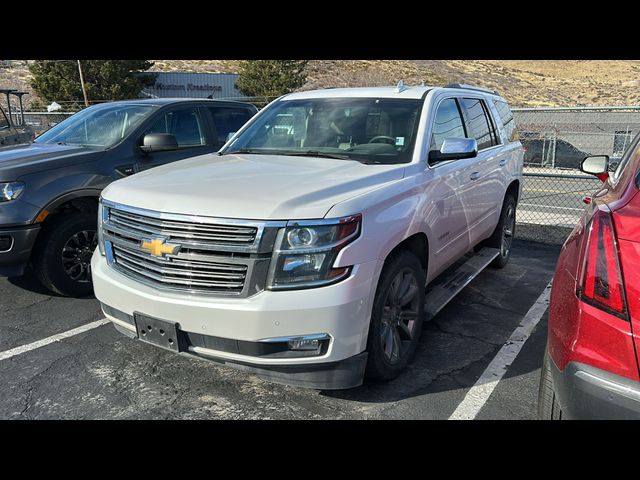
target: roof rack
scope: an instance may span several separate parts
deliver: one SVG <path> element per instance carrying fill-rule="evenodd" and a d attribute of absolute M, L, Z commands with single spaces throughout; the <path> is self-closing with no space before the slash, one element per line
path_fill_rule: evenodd
<path fill-rule="evenodd" d="M 400 93 L 407 89 L 407 88 L 405 85 L 403 80 L 399 80 L 395 89 L 395 93 Z"/>
<path fill-rule="evenodd" d="M 445 88 L 456 88 L 480 91 L 497 95 L 499 95 L 497 91 L 484 88 L 472 85 L 456 83 L 452 83 L 445 85 L 444 89 Z"/>

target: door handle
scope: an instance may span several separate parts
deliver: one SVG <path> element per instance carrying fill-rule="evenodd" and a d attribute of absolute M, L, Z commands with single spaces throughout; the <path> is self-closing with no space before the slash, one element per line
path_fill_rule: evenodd
<path fill-rule="evenodd" d="M 470 179 L 473 180 L 477 180 L 481 176 L 480 172 L 474 172 L 470 174 Z"/>
<path fill-rule="evenodd" d="M 501 167 L 506 165 L 507 161 L 507 159 L 503 159 L 499 161 L 499 166 L 501 166 Z"/>

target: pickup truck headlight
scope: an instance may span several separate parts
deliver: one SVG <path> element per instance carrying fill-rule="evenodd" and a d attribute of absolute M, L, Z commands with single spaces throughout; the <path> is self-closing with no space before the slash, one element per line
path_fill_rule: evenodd
<path fill-rule="evenodd" d="M 280 231 L 277 238 L 268 278 L 268 288 L 272 290 L 306 288 L 322 286 L 337 282 L 349 275 L 351 267 L 332 268 L 335 260 L 340 250 L 360 236 L 361 224 L 361 214 L 351 216 L 332 220 L 290 222 L 288 226 Z"/>
<path fill-rule="evenodd" d="M 20 196 L 24 189 L 26 185 L 22 182 L 0 182 L 0 202 L 7 202 L 15 199 Z"/>

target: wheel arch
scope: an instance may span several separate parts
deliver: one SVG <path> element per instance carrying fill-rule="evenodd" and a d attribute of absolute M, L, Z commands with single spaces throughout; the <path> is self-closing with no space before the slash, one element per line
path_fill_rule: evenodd
<path fill-rule="evenodd" d="M 39 211 L 36 220 L 42 216 L 46 217 L 40 221 L 44 224 L 53 216 L 70 211 L 77 211 L 85 213 L 97 213 L 98 203 L 101 191 L 98 189 L 80 189 L 60 195 L 50 202 L 43 208 Z"/>
<path fill-rule="evenodd" d="M 34 252 L 38 250 L 42 236 L 42 231 L 55 220 L 63 215 L 74 211 L 82 213 L 95 213 L 97 219 L 97 211 L 99 198 L 101 190 L 93 189 L 81 189 L 58 196 L 39 211 L 35 219 L 35 223 L 39 223 L 41 227 L 31 252 L 29 259 L 30 263 L 33 259 Z"/>
<path fill-rule="evenodd" d="M 521 184 L 519 179 L 513 179 L 508 186 L 505 193 L 505 199 L 507 195 L 512 194 L 515 200 L 517 207 L 517 205 L 519 201 Z M 503 198 L 503 202 L 504 204 L 504 200 Z"/>
<path fill-rule="evenodd" d="M 385 258 L 384 262 L 385 264 L 392 255 L 401 250 L 405 250 L 414 254 L 419 259 L 425 274 L 428 270 L 429 260 L 429 243 L 427 235 L 423 232 L 418 232 L 409 236 L 402 241 L 389 251 Z"/>

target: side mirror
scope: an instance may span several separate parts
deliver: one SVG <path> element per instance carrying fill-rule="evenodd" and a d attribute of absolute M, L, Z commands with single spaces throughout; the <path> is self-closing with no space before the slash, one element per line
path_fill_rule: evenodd
<path fill-rule="evenodd" d="M 143 152 L 148 153 L 164 151 L 176 150 L 179 148 L 176 140 L 175 135 L 166 133 L 154 133 L 145 135 L 142 141 L 142 145 L 139 147 Z"/>
<path fill-rule="evenodd" d="M 478 153 L 477 140 L 472 138 L 448 138 L 444 140 L 440 150 L 441 151 L 433 150 L 429 152 L 429 161 L 431 162 L 472 158 L 476 157 Z"/>
<path fill-rule="evenodd" d="M 609 155 L 597 155 L 595 156 L 589 156 L 584 158 L 581 163 L 580 168 L 581 171 L 595 176 L 604 182 L 609 178 L 608 168 L 609 166 Z"/>
<path fill-rule="evenodd" d="M 227 134 L 226 141 L 227 143 L 237 132 L 233 131 L 235 132 L 230 132 Z"/>

